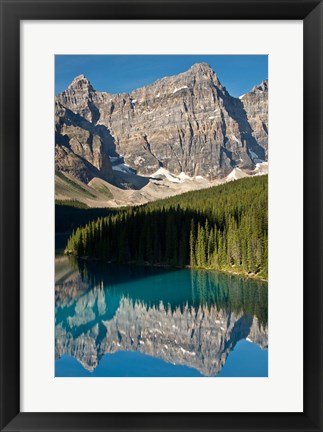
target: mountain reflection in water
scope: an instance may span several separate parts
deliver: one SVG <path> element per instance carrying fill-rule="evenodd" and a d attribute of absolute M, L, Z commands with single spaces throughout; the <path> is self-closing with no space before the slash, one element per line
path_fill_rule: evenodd
<path fill-rule="evenodd" d="M 66 355 L 71 356 L 78 360 L 87 371 L 94 371 L 104 355 L 124 351 L 139 352 L 162 360 L 168 363 L 190 367 L 195 369 L 205 376 L 216 376 L 222 369 L 230 353 L 239 341 L 247 339 L 264 348 L 268 347 L 267 315 L 268 295 L 267 283 L 233 276 L 213 271 L 113 265 L 91 261 L 76 261 L 73 257 L 57 256 L 56 263 L 55 303 L 56 305 L 55 345 L 56 360 Z"/>

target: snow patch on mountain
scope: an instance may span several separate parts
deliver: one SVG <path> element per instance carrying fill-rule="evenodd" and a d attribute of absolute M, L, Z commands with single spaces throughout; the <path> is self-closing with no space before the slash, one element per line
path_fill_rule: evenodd
<path fill-rule="evenodd" d="M 226 180 L 227 182 L 240 179 L 248 176 L 248 174 L 243 171 L 239 168 L 234 168 L 231 172 L 226 178 Z"/>
<path fill-rule="evenodd" d="M 253 171 L 253 175 L 264 175 L 268 174 L 268 162 L 260 162 L 262 163 L 257 163 L 256 166 L 255 170 Z"/>
<path fill-rule="evenodd" d="M 178 178 L 182 180 L 182 181 L 187 180 L 192 180 L 192 177 L 189 176 L 183 172 L 181 172 L 178 176 Z"/>
<path fill-rule="evenodd" d="M 162 175 L 166 177 L 166 179 L 173 183 L 180 183 L 183 181 L 178 177 L 176 176 L 171 173 L 166 169 L 162 167 L 155 172 L 155 173 L 151 175 L 152 178 L 156 178 Z"/>
<path fill-rule="evenodd" d="M 152 178 L 157 178 L 161 176 L 165 177 L 167 180 L 173 183 L 178 183 L 176 184 L 187 182 L 192 182 L 195 180 L 205 180 L 205 178 L 201 176 L 191 177 L 182 171 L 179 175 L 175 175 L 165 168 L 161 167 L 155 173 L 150 176 Z"/>
<path fill-rule="evenodd" d="M 232 170 L 231 173 L 223 180 L 226 182 L 237 180 L 247 177 L 253 176 L 266 175 L 268 174 L 268 162 L 260 161 L 262 162 L 257 163 L 255 169 L 252 171 L 246 172 L 237 167 Z"/>
<path fill-rule="evenodd" d="M 187 89 L 189 87 L 185 85 L 184 86 L 177 88 L 174 89 L 172 93 L 174 94 L 175 93 L 183 89 Z"/>

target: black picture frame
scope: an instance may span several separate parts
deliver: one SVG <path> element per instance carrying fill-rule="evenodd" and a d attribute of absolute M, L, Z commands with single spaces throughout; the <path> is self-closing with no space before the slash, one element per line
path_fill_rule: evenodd
<path fill-rule="evenodd" d="M 323 409 L 322 388 L 322 333 L 322 205 L 323 91 L 323 2 L 315 0 L 158 0 L 154 1 L 136 0 L 115 1 L 103 0 L 64 0 L 0 0 L 1 12 L 1 114 L 0 173 L 1 178 L 0 255 L 1 358 L 0 431 L 95 431 L 164 431 L 243 431 L 322 431 L 322 413 Z M 20 50 L 20 20 L 169 19 L 206 19 L 303 20 L 304 32 L 304 243 L 304 413 L 34 413 L 20 413 L 20 280 L 19 265 L 20 235 L 20 150 L 19 146 Z"/>

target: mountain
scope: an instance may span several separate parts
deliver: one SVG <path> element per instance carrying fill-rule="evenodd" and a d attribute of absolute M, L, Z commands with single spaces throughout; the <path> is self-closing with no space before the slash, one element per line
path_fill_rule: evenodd
<path fill-rule="evenodd" d="M 208 64 L 198 63 L 179 75 L 162 78 L 154 83 L 128 93 L 112 94 L 105 92 L 97 92 L 84 74 L 76 77 L 67 89 L 55 98 L 55 163 L 56 171 L 69 175 L 87 184 L 95 178 L 113 185 L 122 191 L 129 190 L 141 191 L 139 201 L 144 202 L 155 198 L 156 187 L 151 187 L 150 177 L 157 172 L 162 176 L 159 184 L 164 190 L 161 195 L 165 196 L 170 185 L 170 175 L 181 180 L 177 182 L 180 186 L 173 191 L 168 191 L 170 195 L 178 192 L 185 182 L 185 189 L 209 186 L 209 182 L 225 178 L 234 170 L 240 170 L 248 174 L 256 173 L 257 164 L 267 161 L 268 141 L 268 82 L 264 81 L 241 98 L 232 97 Z M 61 198 L 71 199 L 71 193 L 61 193 Z M 196 186 L 196 180 L 201 177 L 205 180 Z M 141 194 L 146 187 L 146 198 Z"/>

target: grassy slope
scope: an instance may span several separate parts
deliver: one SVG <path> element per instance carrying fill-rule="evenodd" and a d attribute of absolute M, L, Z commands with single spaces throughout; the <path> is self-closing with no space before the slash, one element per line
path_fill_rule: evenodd
<path fill-rule="evenodd" d="M 55 195 L 56 201 L 68 204 L 71 201 L 70 205 L 82 207 L 104 207 L 109 200 L 114 198 L 107 183 L 100 179 L 96 179 L 87 185 L 78 180 L 72 176 L 61 172 L 55 172 Z"/>

